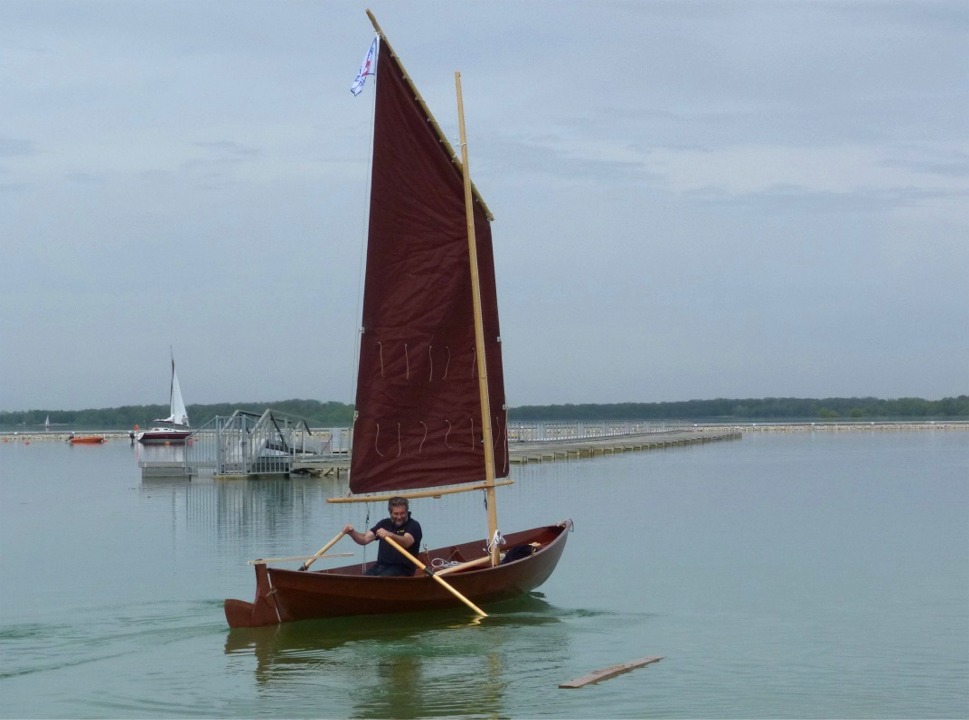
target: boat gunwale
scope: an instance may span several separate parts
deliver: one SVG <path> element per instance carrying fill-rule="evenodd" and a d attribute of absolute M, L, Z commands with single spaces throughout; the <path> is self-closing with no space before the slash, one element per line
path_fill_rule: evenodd
<path fill-rule="evenodd" d="M 456 601 L 425 573 L 396 577 L 365 576 L 362 571 L 371 563 L 362 563 L 309 572 L 268 566 L 258 562 L 254 567 L 257 580 L 256 596 L 253 602 L 231 599 L 225 600 L 225 611 L 230 627 L 253 627 L 293 621 L 362 615 L 379 615 L 389 613 L 388 604 L 393 606 L 393 612 L 416 612 L 454 607 Z M 558 564 L 573 526 L 570 518 L 553 525 L 545 525 L 508 534 L 509 548 L 551 535 L 533 554 L 504 564 L 468 569 L 447 574 L 448 582 L 470 598 L 485 603 L 499 602 L 530 592 L 546 581 Z M 430 557 L 478 546 L 481 541 L 444 546 L 427 551 Z M 396 591 L 406 587 L 410 592 L 403 597 Z M 353 573 L 338 572 L 350 567 L 355 568 Z"/>

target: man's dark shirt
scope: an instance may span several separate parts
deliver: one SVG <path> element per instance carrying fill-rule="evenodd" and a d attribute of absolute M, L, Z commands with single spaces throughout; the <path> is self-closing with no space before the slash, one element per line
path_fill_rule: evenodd
<path fill-rule="evenodd" d="M 419 551 L 422 535 L 421 525 L 408 514 L 408 519 L 402 526 L 396 527 L 391 518 L 385 518 L 378 522 L 371 530 L 376 533 L 377 529 L 384 529 L 398 538 L 408 532 L 414 539 L 414 543 L 406 550 L 416 556 Z M 389 565 L 401 565 L 411 569 L 414 564 L 388 543 L 380 541 L 377 556 L 377 562 Z"/>

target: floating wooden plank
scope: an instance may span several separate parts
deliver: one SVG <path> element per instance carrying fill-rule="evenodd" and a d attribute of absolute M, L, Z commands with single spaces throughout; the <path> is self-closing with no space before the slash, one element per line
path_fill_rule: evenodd
<path fill-rule="evenodd" d="M 643 666 L 658 662 L 664 658 L 661 656 L 654 656 L 616 665 L 601 669 L 559 685 L 560 688 L 578 688 L 607 679 Z"/>

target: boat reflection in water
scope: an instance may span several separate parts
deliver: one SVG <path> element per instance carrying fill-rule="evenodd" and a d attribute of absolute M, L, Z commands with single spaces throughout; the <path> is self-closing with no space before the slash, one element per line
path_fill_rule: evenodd
<path fill-rule="evenodd" d="M 412 709 L 426 715 L 455 716 L 505 716 L 504 694 L 515 657 L 529 648 L 522 640 L 531 636 L 536 654 L 554 649 L 554 656 L 567 655 L 567 626 L 540 593 L 534 593 L 492 606 L 490 617 L 470 619 L 460 610 L 392 616 L 375 616 L 306 621 L 254 628 L 231 628 L 226 637 L 225 654 L 242 657 L 251 654 L 255 659 L 255 679 L 260 686 L 280 692 L 294 678 L 304 682 L 310 674 L 319 681 L 318 694 L 323 699 L 332 691 L 335 697 L 353 696 L 354 717 L 410 717 Z"/>
<path fill-rule="evenodd" d="M 178 463 L 184 463 L 186 447 L 184 443 L 180 444 L 153 444 L 149 445 L 137 444 L 133 445 L 135 458 L 140 463 L 157 463 L 161 462 Z"/>

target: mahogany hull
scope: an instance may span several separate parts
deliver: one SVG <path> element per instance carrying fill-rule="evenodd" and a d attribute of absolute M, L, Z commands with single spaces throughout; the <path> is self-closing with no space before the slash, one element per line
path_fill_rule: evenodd
<path fill-rule="evenodd" d="M 369 563 L 324 570 L 303 572 L 269 567 L 258 563 L 255 568 L 257 582 L 256 597 L 253 603 L 229 599 L 223 604 L 229 627 L 254 627 L 298 620 L 345 616 L 415 612 L 461 607 L 461 602 L 431 577 L 417 570 L 412 577 L 371 577 L 363 574 Z M 537 543 L 537 550 L 525 558 L 493 567 L 473 567 L 441 576 L 448 584 L 477 605 L 507 600 L 528 592 L 541 585 L 553 572 L 563 552 L 572 523 L 568 520 L 558 524 L 505 535 L 506 548 Z M 435 559 L 465 562 L 479 558 L 484 554 L 483 540 L 422 552 L 419 560 L 432 569 Z"/>

